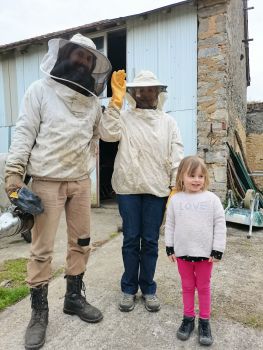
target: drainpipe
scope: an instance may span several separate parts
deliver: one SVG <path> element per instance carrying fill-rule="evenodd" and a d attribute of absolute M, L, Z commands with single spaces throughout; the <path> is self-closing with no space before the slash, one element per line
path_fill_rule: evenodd
<path fill-rule="evenodd" d="M 249 56 L 249 42 L 254 40 L 248 38 L 248 10 L 254 9 L 254 7 L 250 7 L 246 6 L 248 5 L 247 1 L 249 0 L 243 0 L 243 4 L 244 22 L 244 38 L 242 41 L 244 44 L 245 49 L 246 67 L 246 74 L 247 86 L 250 86 L 250 80 L 251 82 L 250 75 Z"/>

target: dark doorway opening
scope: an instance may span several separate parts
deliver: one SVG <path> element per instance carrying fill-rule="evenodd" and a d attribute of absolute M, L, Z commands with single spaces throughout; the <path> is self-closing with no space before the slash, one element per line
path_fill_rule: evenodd
<path fill-rule="evenodd" d="M 100 197 L 101 200 L 111 199 L 115 199 L 115 194 L 112 188 L 111 181 L 114 166 L 114 162 L 118 148 L 118 142 L 105 142 L 100 140 Z M 113 72 L 114 71 L 122 69 L 126 70 L 126 30 L 119 30 L 108 33 L 108 40 L 107 38 L 108 50 L 107 55 L 112 65 Z M 112 94 L 110 80 L 107 87 L 107 97 L 111 98 Z"/>

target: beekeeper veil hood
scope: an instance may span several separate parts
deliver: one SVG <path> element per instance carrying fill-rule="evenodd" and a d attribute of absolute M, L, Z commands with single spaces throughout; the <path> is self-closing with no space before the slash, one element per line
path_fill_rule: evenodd
<path fill-rule="evenodd" d="M 94 42 L 90 39 L 80 34 L 76 34 L 69 40 L 59 38 L 51 39 L 48 43 L 48 52 L 44 57 L 41 63 L 40 68 L 44 73 L 50 76 L 57 81 L 87 96 L 92 95 L 99 96 L 106 86 L 112 67 L 107 57 L 97 50 Z"/>
<path fill-rule="evenodd" d="M 130 104 L 134 107 L 144 109 L 162 109 L 165 100 L 166 94 L 166 90 L 167 86 L 159 81 L 155 75 L 150 71 L 140 71 L 136 76 L 132 82 L 126 84 L 127 90 L 127 98 Z"/>

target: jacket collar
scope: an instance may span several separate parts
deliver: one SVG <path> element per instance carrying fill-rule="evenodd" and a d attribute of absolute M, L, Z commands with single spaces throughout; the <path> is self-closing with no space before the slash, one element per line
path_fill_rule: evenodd
<path fill-rule="evenodd" d="M 92 99 L 93 100 L 98 97 L 90 96 L 86 96 L 80 93 L 75 91 L 67 86 L 60 83 L 49 77 L 48 77 L 46 78 L 45 78 L 48 85 L 52 87 L 60 98 L 62 98 L 65 102 L 72 103 L 73 101 L 78 103 L 81 104 L 88 104 L 91 100 Z"/>

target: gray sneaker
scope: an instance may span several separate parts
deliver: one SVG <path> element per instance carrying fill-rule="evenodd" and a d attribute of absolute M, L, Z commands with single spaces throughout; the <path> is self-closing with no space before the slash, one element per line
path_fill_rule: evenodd
<path fill-rule="evenodd" d="M 119 304 L 119 310 L 123 312 L 128 312 L 133 310 L 135 306 L 135 295 L 134 295 L 123 293 L 121 300 Z"/>
<path fill-rule="evenodd" d="M 146 294 L 142 296 L 145 302 L 145 308 L 150 312 L 155 312 L 159 311 L 161 307 L 160 302 L 156 294 Z"/>

